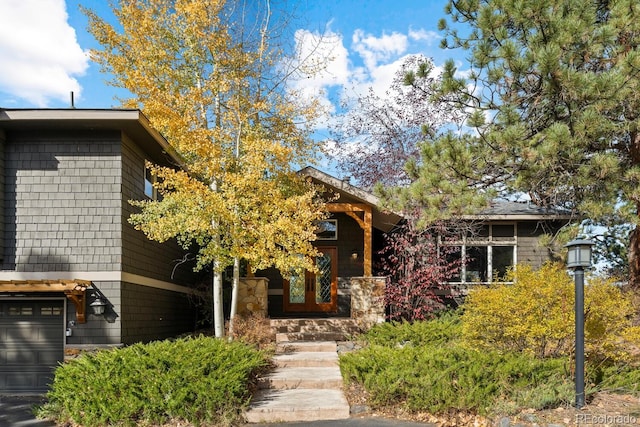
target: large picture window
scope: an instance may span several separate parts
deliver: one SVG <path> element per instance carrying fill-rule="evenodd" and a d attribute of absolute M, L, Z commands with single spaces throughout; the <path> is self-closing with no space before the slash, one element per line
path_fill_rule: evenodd
<path fill-rule="evenodd" d="M 475 233 L 458 240 L 443 242 L 441 244 L 448 247 L 453 247 L 453 251 L 448 251 L 447 258 L 451 261 L 459 260 L 460 269 L 449 281 L 455 283 L 489 283 L 504 276 L 508 269 L 517 263 L 516 257 L 517 235 L 516 224 L 487 224 Z"/>

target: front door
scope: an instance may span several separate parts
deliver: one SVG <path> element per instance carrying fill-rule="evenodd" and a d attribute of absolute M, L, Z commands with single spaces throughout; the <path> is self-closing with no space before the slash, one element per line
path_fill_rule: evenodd
<path fill-rule="evenodd" d="M 318 273 L 307 272 L 303 275 L 298 275 L 290 277 L 284 284 L 284 310 L 287 312 L 333 312 L 337 311 L 337 248 L 333 247 L 319 247 L 320 255 L 316 257 L 316 265 L 318 269 Z"/>

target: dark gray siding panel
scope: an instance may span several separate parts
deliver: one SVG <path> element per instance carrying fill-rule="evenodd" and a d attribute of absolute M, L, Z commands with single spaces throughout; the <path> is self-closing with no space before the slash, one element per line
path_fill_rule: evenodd
<path fill-rule="evenodd" d="M 94 281 L 93 286 L 107 299 L 108 305 L 104 315 L 98 316 L 91 314 L 91 310 L 87 307 L 86 323 L 82 324 L 75 323 L 71 328 L 72 332 L 72 336 L 67 338 L 67 345 L 94 345 L 117 344 L 122 343 L 121 336 L 122 319 L 121 312 L 121 290 L 120 281 Z M 72 320 L 76 320 L 76 310 L 74 305 L 70 303 L 67 306 L 67 319 Z M 92 293 L 92 289 L 86 293 L 90 296 Z M 91 302 L 89 297 L 87 304 Z"/>
<path fill-rule="evenodd" d="M 5 146 L 4 224 L 5 232 L 3 270 L 28 271 L 106 271 L 119 270 L 121 263 L 121 198 L 120 155 L 119 132 L 49 132 L 44 133 L 32 132 L 8 133 Z"/>
<path fill-rule="evenodd" d="M 121 317 L 123 326 L 122 335 L 122 342 L 126 344 L 138 342 L 144 342 L 172 337 L 195 329 L 195 311 L 187 295 L 170 291 L 127 283 L 122 283 L 122 310 Z"/>
<path fill-rule="evenodd" d="M 139 150 L 125 136 L 123 146 L 122 168 L 123 174 L 122 196 L 123 206 L 122 219 L 123 225 L 123 271 L 130 273 L 165 281 L 186 285 L 193 283 L 193 262 L 187 262 L 176 267 L 176 262 L 184 257 L 185 253 L 173 240 L 162 244 L 148 240 L 142 232 L 135 230 L 128 220 L 129 216 L 137 210 L 128 201 L 133 200 L 145 200 L 144 187 L 145 155 Z"/>
<path fill-rule="evenodd" d="M 5 135 L 4 131 L 0 130 L 0 264 L 4 258 L 4 242 L 5 238 L 4 233 L 4 199 L 5 191 L 4 187 L 5 179 L 5 169 L 4 165 L 5 151 Z"/>
<path fill-rule="evenodd" d="M 530 221 L 528 222 L 519 222 L 517 225 L 517 262 L 530 265 L 535 269 L 539 268 L 542 264 L 550 259 L 549 251 L 545 248 L 539 245 L 539 239 L 542 234 L 544 234 L 544 229 L 535 221 Z"/>

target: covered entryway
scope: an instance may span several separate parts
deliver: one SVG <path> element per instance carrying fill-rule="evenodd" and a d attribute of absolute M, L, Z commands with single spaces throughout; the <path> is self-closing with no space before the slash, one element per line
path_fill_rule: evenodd
<path fill-rule="evenodd" d="M 55 299 L 14 299 L 0 300 L 0 393 L 45 393 L 53 377 L 53 371 L 64 358 L 65 327 L 64 322 L 64 297 Z"/>
<path fill-rule="evenodd" d="M 319 273 L 307 272 L 303 275 L 293 276 L 284 282 L 284 312 L 293 313 L 333 312 L 337 311 L 337 248 L 333 247 L 319 247 L 320 256 L 316 257 L 316 264 Z"/>

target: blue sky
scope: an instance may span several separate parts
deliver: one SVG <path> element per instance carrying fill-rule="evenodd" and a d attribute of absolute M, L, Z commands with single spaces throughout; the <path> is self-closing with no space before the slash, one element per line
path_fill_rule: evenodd
<path fill-rule="evenodd" d="M 284 40 L 283 45 L 294 46 L 301 52 L 310 52 L 313 45 L 317 48 L 314 53 L 325 59 L 331 58 L 322 72 L 292 83 L 300 92 L 319 97 L 329 112 L 339 111 L 339 101 L 346 97 L 355 98 L 371 89 L 383 98 L 401 64 L 409 55 L 422 55 L 433 58 L 436 70 L 457 53 L 439 48 L 441 36 L 437 29 L 438 20 L 444 17 L 445 0 L 248 0 L 253 1 L 278 3 L 287 2 L 295 18 L 290 33 L 292 40 Z M 66 108 L 70 106 L 70 92 L 74 91 L 75 108 L 107 108 L 118 107 L 117 95 L 125 99 L 126 92 L 108 85 L 109 76 L 101 73 L 98 66 L 89 60 L 88 49 L 100 47 L 86 29 L 88 20 L 79 10 L 79 5 L 93 10 L 106 20 L 114 20 L 107 0 L 1 0 L 0 13 L 0 108 Z M 313 138 L 330 144 L 328 127 L 333 117 L 321 117 Z M 333 166 L 324 163 L 323 168 L 333 173 Z M 318 40 L 322 40 L 318 49 Z"/>
<path fill-rule="evenodd" d="M 13 108 L 50 107 L 69 107 L 70 92 L 74 90 L 76 106 L 80 108 L 107 108 L 117 106 L 117 90 L 105 84 L 107 78 L 87 57 L 87 50 L 96 46 L 96 41 L 86 31 L 87 20 L 78 9 L 78 4 L 95 10 L 103 17 L 111 16 L 106 0 L 3 0 L 0 16 L 0 107 Z M 389 82 L 398 63 L 407 55 L 420 53 L 435 59 L 436 65 L 441 65 L 453 52 L 440 50 L 437 20 L 444 16 L 444 0 L 342 0 L 336 1 L 314 0 L 289 1 L 298 17 L 295 30 L 308 38 L 322 34 L 333 43 L 330 50 L 336 60 L 328 67 L 326 76 L 308 82 L 311 89 L 325 88 L 359 90 L 369 86 L 383 89 Z"/>

